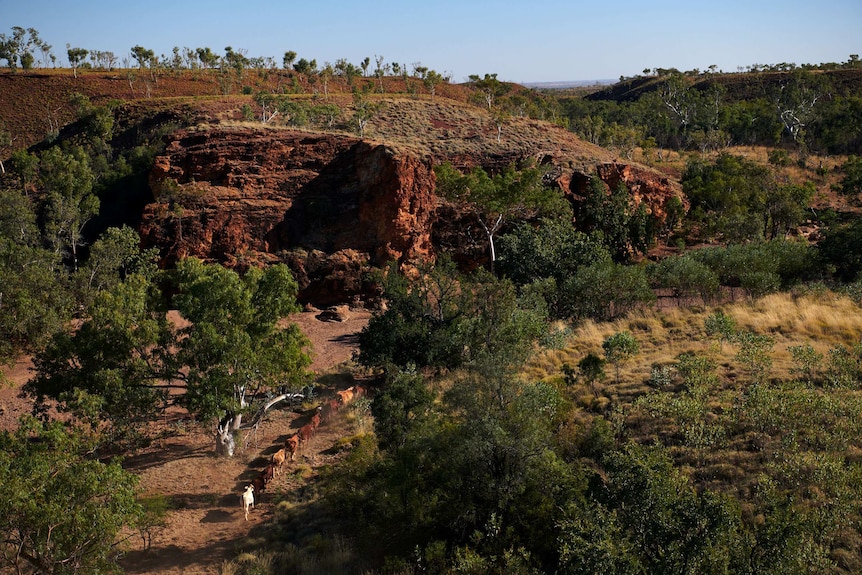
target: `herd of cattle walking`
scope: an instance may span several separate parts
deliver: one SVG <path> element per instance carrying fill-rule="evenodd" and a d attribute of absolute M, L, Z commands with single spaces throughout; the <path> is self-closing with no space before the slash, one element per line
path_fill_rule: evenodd
<path fill-rule="evenodd" d="M 366 395 L 367 390 L 363 386 L 355 385 L 344 390 L 337 392 L 336 396 L 318 407 L 307 423 L 285 441 L 284 446 L 271 456 L 270 461 L 264 470 L 248 484 L 240 498 L 246 521 L 248 518 L 249 509 L 254 508 L 255 496 L 259 499 L 269 483 L 280 474 L 281 469 L 286 462 L 294 462 L 297 454 L 313 436 L 319 426 L 327 421 L 342 408 L 350 404 L 357 398 Z"/>

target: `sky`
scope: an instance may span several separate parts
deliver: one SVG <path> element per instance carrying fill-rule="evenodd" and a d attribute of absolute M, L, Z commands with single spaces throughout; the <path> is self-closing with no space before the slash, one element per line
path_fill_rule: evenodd
<path fill-rule="evenodd" d="M 9 36 L 13 26 L 36 29 L 62 65 L 67 66 L 66 46 L 113 52 L 121 62 L 136 44 L 160 54 L 171 55 L 173 47 L 207 47 L 220 56 L 228 45 L 250 57 L 273 57 L 280 66 L 285 51 L 295 51 L 299 58 L 316 59 L 318 66 L 344 58 L 357 66 L 365 58 L 383 57 L 384 63 L 418 64 L 451 76 L 452 82 L 464 82 L 470 74 L 496 73 L 499 80 L 522 83 L 603 80 L 636 75 L 649 68 L 707 69 L 711 64 L 728 73 L 753 64 L 845 62 L 850 54 L 862 54 L 862 0 L 653 0 L 649 1 L 513 0 L 206 0 L 148 0 L 140 3 L 123 0 L 0 0 L 0 32 Z"/>

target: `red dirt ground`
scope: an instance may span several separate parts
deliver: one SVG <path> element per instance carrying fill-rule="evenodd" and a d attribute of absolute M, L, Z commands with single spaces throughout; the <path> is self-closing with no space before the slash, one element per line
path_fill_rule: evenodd
<path fill-rule="evenodd" d="M 212 430 L 203 426 L 184 424 L 180 418 L 170 423 L 176 430 L 175 434 L 127 457 L 124 466 L 140 476 L 140 485 L 146 495 L 161 494 L 168 498 L 170 505 L 166 527 L 154 535 L 151 549 L 145 549 L 141 538 L 135 533 L 124 544 L 127 551 L 121 563 L 126 573 L 166 575 L 191 574 L 216 574 L 223 563 L 235 556 L 237 546 L 252 528 L 271 519 L 273 502 L 278 494 L 298 487 L 302 482 L 287 463 L 280 476 L 273 481 L 245 522 L 240 504 L 240 495 L 244 487 L 267 463 L 270 456 L 308 417 L 285 408 L 272 410 L 246 449 L 241 446 L 233 459 L 215 457 Z M 314 359 L 311 369 L 320 375 L 335 373 L 338 365 L 350 359 L 356 348 L 355 336 L 367 323 L 370 313 L 366 311 L 352 311 L 343 322 L 322 322 L 315 318 L 316 312 L 304 312 L 293 317 L 312 342 Z M 292 466 L 305 465 L 313 471 L 337 457 L 330 448 L 344 435 L 351 433 L 342 413 L 322 426 Z M 3 372 L 13 385 L 0 389 L 0 428 L 10 429 L 19 416 L 29 410 L 27 402 L 17 396 L 17 390 L 29 377 L 30 360 L 23 359 L 10 368 L 4 368 Z M 334 389 L 351 385 L 349 376 L 340 377 L 322 377 L 317 380 L 323 383 L 317 401 L 321 402 Z"/>

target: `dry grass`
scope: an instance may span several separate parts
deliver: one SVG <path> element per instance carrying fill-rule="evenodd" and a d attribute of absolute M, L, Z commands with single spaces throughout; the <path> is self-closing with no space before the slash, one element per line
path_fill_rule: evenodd
<path fill-rule="evenodd" d="M 574 328 L 567 344 L 562 349 L 545 351 L 534 357 L 524 370 L 524 377 L 533 380 L 544 380 L 559 377 L 564 364 L 574 367 L 586 354 L 593 353 L 602 356 L 602 341 L 613 333 L 629 330 L 640 343 L 640 353 L 621 370 L 621 386 L 614 393 L 626 396 L 647 392 L 646 382 L 650 376 L 652 366 L 673 364 L 680 354 L 687 352 L 712 354 L 720 366 L 733 368 L 737 346 L 724 344 L 720 350 L 706 334 L 704 322 L 715 309 L 678 307 L 661 310 L 641 310 L 612 322 L 598 323 L 589 320 Z M 754 300 L 722 306 L 724 313 L 734 319 L 739 329 L 772 336 L 775 340 L 772 375 L 781 379 L 790 378 L 792 363 L 788 347 L 809 344 L 821 354 L 838 345 L 851 346 L 862 339 L 862 309 L 847 297 L 827 290 L 803 295 L 775 294 Z"/>

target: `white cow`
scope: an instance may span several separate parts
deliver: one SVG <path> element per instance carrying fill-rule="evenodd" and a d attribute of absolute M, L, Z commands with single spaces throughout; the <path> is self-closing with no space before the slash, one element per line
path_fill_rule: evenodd
<path fill-rule="evenodd" d="M 254 494 L 253 496 L 254 488 L 252 485 L 248 485 L 245 490 L 241 497 L 241 504 L 244 510 L 245 518 L 246 522 L 248 519 L 249 507 L 254 508 Z"/>

